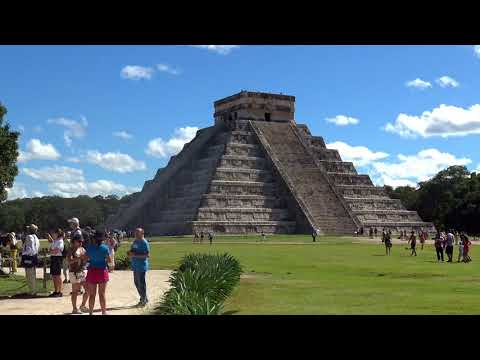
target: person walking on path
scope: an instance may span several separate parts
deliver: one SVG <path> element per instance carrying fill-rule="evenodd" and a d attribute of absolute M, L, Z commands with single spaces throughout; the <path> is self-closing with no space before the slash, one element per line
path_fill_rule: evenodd
<path fill-rule="evenodd" d="M 40 246 L 39 240 L 37 236 L 38 228 L 35 224 L 32 224 L 27 227 L 27 234 L 23 248 L 22 253 L 22 263 L 25 269 L 26 278 L 29 290 L 31 295 L 34 296 L 36 295 L 36 268 L 38 261 L 38 253 Z"/>
<path fill-rule="evenodd" d="M 416 235 L 414 231 L 412 231 L 410 237 L 408 241 L 409 244 L 410 242 L 411 248 L 411 256 L 415 255 L 416 256 L 417 256 L 416 249 Z"/>
<path fill-rule="evenodd" d="M 86 251 L 82 244 L 81 239 L 77 238 L 72 241 L 71 247 L 67 255 L 67 259 L 69 264 L 69 276 L 72 286 L 71 298 L 72 306 L 72 314 L 80 314 L 83 312 L 87 313 L 89 310 L 86 306 L 89 297 L 85 282 L 86 276 Z M 77 306 L 77 297 L 81 292 L 83 286 L 84 292 L 82 301 L 79 312 Z"/>
<path fill-rule="evenodd" d="M 434 244 L 436 252 L 437 257 L 437 261 L 444 261 L 443 250 L 443 240 L 439 231 L 437 233 L 434 240 Z"/>
<path fill-rule="evenodd" d="M 110 273 L 114 271 L 115 265 L 115 249 L 117 242 L 115 238 L 114 234 L 109 234 L 107 237 L 107 241 L 106 245 L 107 245 L 109 250 L 109 254 L 111 261 L 108 265 L 108 268 Z"/>
<path fill-rule="evenodd" d="M 142 308 L 148 304 L 147 290 L 145 276 L 146 278 L 146 272 L 148 271 L 149 263 L 148 259 L 150 250 L 148 242 L 144 237 L 144 230 L 141 228 L 137 228 L 135 232 L 135 239 L 128 254 L 131 259 L 131 265 L 133 273 L 134 279 L 134 283 L 139 294 L 140 300 L 137 306 Z"/>
<path fill-rule="evenodd" d="M 47 240 L 51 243 L 50 248 L 50 274 L 51 274 L 54 286 L 54 292 L 48 296 L 52 297 L 62 297 L 62 282 L 61 275 L 62 271 L 63 255 L 65 247 L 64 246 L 64 234 L 61 229 L 57 229 L 51 233 L 47 233 Z"/>
<path fill-rule="evenodd" d="M 447 235 L 446 234 L 446 238 L 445 245 L 446 243 L 445 250 L 446 254 L 448 258 L 448 261 L 446 261 L 451 263 L 453 260 L 453 254 L 454 236 L 452 232 L 453 231 L 449 231 Z"/>
<path fill-rule="evenodd" d="M 68 265 L 69 267 L 67 256 L 68 252 L 70 248 L 70 241 L 64 233 L 64 250 L 62 254 L 62 270 L 64 278 L 64 283 L 68 283 L 70 281 L 68 275 L 69 270 Z"/>
<path fill-rule="evenodd" d="M 70 235 L 70 242 L 73 242 L 74 239 L 78 239 L 83 241 L 83 235 L 78 218 L 72 218 L 68 220 L 68 222 L 71 230 Z M 70 283 L 70 281 L 68 277 L 68 263 L 65 257 L 65 262 L 63 265 L 63 269 L 64 269 L 63 273 L 65 278 L 63 282 L 64 284 L 69 283 Z M 89 245 L 84 243 L 84 246 Z"/>
<path fill-rule="evenodd" d="M 386 230 L 384 240 L 386 251 L 386 255 L 389 256 L 391 255 L 392 241 L 391 236 L 391 232 Z"/>
<path fill-rule="evenodd" d="M 89 314 L 92 315 L 95 303 L 96 294 L 98 288 L 99 299 L 102 315 L 106 315 L 106 289 L 109 278 L 109 274 L 107 269 L 107 265 L 110 261 L 108 247 L 103 243 L 105 239 L 105 234 L 101 231 L 96 231 L 94 235 L 94 245 L 91 241 L 86 250 L 86 255 L 88 262 L 88 267 L 86 280 L 89 296 Z"/>

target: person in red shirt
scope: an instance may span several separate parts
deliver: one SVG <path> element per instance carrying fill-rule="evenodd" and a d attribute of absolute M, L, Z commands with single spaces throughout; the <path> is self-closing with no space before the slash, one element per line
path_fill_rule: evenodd
<path fill-rule="evenodd" d="M 461 236 L 463 243 L 463 248 L 464 246 L 463 253 L 463 261 L 466 262 L 470 262 L 471 260 L 470 256 L 469 255 L 469 250 L 471 246 L 471 243 L 467 236 L 465 234 L 461 234 Z"/>

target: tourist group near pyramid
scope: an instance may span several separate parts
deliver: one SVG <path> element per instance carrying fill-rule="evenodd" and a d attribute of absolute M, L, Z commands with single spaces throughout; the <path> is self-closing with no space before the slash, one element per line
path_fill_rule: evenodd
<path fill-rule="evenodd" d="M 130 229 L 141 226 L 151 235 L 174 235 L 210 232 L 218 234 L 291 233 L 347 234 L 351 235 L 361 228 L 389 229 L 394 232 L 415 230 L 434 231 L 433 225 L 422 221 L 417 212 L 406 210 L 398 199 L 389 198 L 382 187 L 375 186 L 368 175 L 358 174 L 353 164 L 342 160 L 337 150 L 327 148 L 322 137 L 312 135 L 306 125 L 297 124 L 294 117 L 296 97 L 278 94 L 243 91 L 215 102 L 215 125 L 199 130 L 193 140 L 177 155 L 172 157 L 166 167 L 159 170 L 153 180 L 146 181 L 142 190 L 109 219 L 107 226 L 111 228 Z"/>

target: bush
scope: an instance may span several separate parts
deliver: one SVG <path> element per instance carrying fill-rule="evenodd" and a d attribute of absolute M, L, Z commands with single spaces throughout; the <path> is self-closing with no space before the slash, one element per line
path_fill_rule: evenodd
<path fill-rule="evenodd" d="M 131 258 L 127 256 L 122 256 L 124 257 L 116 257 L 115 260 L 115 264 L 114 269 L 117 270 L 129 270 L 131 267 Z"/>
<path fill-rule="evenodd" d="M 224 302 L 239 282 L 242 271 L 240 264 L 235 258 L 228 254 L 220 255 L 198 254 L 191 254 L 184 257 L 179 268 L 172 273 L 169 280 L 171 287 L 165 294 L 161 303 L 157 310 L 158 314 L 183 315 L 219 315 Z"/>

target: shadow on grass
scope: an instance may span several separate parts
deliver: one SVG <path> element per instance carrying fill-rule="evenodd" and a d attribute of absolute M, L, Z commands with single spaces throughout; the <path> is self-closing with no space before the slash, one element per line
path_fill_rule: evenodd
<path fill-rule="evenodd" d="M 220 315 L 233 315 L 239 312 L 239 310 L 232 310 L 224 312 Z"/>

